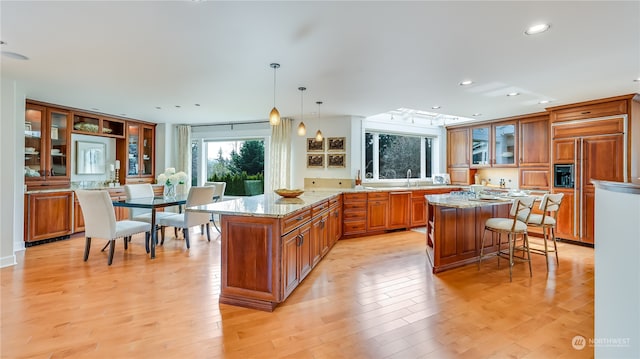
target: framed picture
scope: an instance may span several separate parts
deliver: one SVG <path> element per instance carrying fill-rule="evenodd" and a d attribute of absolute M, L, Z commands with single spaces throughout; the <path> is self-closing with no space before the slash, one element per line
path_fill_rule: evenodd
<path fill-rule="evenodd" d="M 324 167 L 324 163 L 325 155 L 323 154 L 308 154 L 307 157 L 307 167 L 310 168 L 322 168 Z"/>
<path fill-rule="evenodd" d="M 443 173 L 445 174 L 434 174 L 432 180 L 433 184 L 450 184 L 450 177 L 448 173 Z"/>
<path fill-rule="evenodd" d="M 329 137 L 327 140 L 328 151 L 340 151 L 344 152 L 346 147 L 345 145 L 346 141 L 346 137 Z"/>
<path fill-rule="evenodd" d="M 76 144 L 76 174 L 105 174 L 106 146 L 104 143 L 77 141 Z"/>
<path fill-rule="evenodd" d="M 324 152 L 324 139 L 321 141 L 316 141 L 315 138 L 307 138 L 307 152 Z"/>
<path fill-rule="evenodd" d="M 346 154 L 342 153 L 343 154 L 328 154 L 327 157 L 327 161 L 328 165 L 326 165 L 330 168 L 344 168 L 346 164 L 345 165 L 345 160 Z"/>

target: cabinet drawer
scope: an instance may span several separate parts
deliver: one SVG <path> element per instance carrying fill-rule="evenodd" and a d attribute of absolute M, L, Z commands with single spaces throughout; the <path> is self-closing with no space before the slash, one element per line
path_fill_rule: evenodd
<path fill-rule="evenodd" d="M 345 220 L 350 219 L 362 219 L 362 220 L 366 219 L 366 210 L 362 209 L 364 210 L 359 210 L 357 211 L 353 210 L 347 211 L 343 211 L 343 217 Z"/>
<path fill-rule="evenodd" d="M 342 201 L 341 199 L 342 199 L 341 195 L 338 195 L 338 196 L 330 198 L 329 201 L 329 207 L 332 207 L 338 205 L 338 206 L 341 205 Z"/>
<path fill-rule="evenodd" d="M 388 192 L 371 192 L 373 193 L 368 193 L 368 200 L 388 200 L 389 196 Z"/>
<path fill-rule="evenodd" d="M 344 195 L 344 199 L 345 203 L 348 202 L 366 201 L 367 197 L 367 193 L 345 193 Z"/>
<path fill-rule="evenodd" d="M 349 202 L 345 202 L 343 206 L 343 207 L 345 211 L 346 212 L 350 210 L 360 210 L 365 211 L 366 209 L 366 202 L 357 202 L 353 203 Z"/>
<path fill-rule="evenodd" d="M 552 135 L 553 139 L 574 137 L 596 135 L 613 134 L 624 133 L 624 121 L 622 117 L 612 119 L 596 121 L 586 121 L 578 123 L 564 124 L 559 124 L 552 127 Z"/>
<path fill-rule="evenodd" d="M 343 224 L 343 233 L 346 234 L 365 233 L 366 231 L 366 222 L 364 221 L 344 221 Z"/>
<path fill-rule="evenodd" d="M 602 117 L 623 114 L 627 113 L 627 100 L 617 100 L 619 101 L 614 101 L 602 103 L 569 108 L 556 110 L 552 112 L 554 121 L 566 121 Z"/>
<path fill-rule="evenodd" d="M 315 216 L 328 209 L 329 205 L 328 201 L 325 201 L 317 205 L 312 208 L 312 216 Z"/>
<path fill-rule="evenodd" d="M 311 210 L 307 209 L 308 210 L 303 210 L 283 218 L 281 221 L 281 234 L 285 234 L 296 228 L 298 226 L 310 220 L 311 218 Z"/>

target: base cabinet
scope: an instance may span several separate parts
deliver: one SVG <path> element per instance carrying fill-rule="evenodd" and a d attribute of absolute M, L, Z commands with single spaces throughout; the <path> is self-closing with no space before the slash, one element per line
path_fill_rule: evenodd
<path fill-rule="evenodd" d="M 406 229 L 410 227 L 411 207 L 411 191 L 406 191 L 404 192 L 393 192 L 389 193 L 389 204 L 388 229 L 397 229 L 404 228 Z"/>
<path fill-rule="evenodd" d="M 311 249 L 312 245 L 311 238 L 311 227 L 308 223 L 282 237 L 283 249 L 283 273 L 282 273 L 284 289 L 283 290 L 283 298 L 286 298 L 310 272 L 312 267 L 312 258 Z"/>
<path fill-rule="evenodd" d="M 34 193 L 25 195 L 25 242 L 32 242 L 70 235 L 73 233 L 73 191 L 62 191 L 60 192 Z"/>

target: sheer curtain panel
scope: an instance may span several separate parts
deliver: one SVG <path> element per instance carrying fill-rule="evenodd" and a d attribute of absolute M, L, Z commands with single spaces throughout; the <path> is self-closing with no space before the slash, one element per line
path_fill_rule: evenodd
<path fill-rule="evenodd" d="M 188 175 L 184 185 L 178 185 L 177 189 L 180 193 L 184 194 L 188 193 L 191 183 L 192 174 L 191 171 L 192 154 L 191 143 L 191 126 L 187 125 L 178 125 L 177 128 L 178 133 L 177 150 L 177 171 L 183 171 Z"/>
<path fill-rule="evenodd" d="M 290 182 L 291 143 L 291 132 L 292 120 L 287 118 L 283 118 L 278 126 L 272 126 L 272 132 L 270 144 L 270 157 L 271 175 L 268 183 L 269 187 L 265 192 L 280 188 L 289 188 Z"/>

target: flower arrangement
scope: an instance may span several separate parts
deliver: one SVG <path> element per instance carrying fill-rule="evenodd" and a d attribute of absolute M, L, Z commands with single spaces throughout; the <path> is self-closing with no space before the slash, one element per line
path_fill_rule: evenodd
<path fill-rule="evenodd" d="M 175 168 L 166 168 L 164 173 L 160 174 L 157 178 L 158 184 L 163 184 L 167 186 L 174 186 L 178 184 L 183 184 L 187 181 L 187 176 L 185 172 L 181 171 L 176 173 Z"/>

